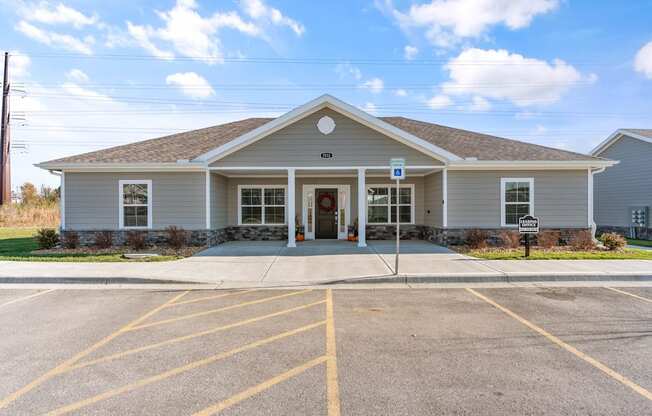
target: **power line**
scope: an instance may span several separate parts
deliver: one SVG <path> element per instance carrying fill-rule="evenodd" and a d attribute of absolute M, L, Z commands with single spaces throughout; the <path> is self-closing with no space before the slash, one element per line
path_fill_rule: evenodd
<path fill-rule="evenodd" d="M 527 59 L 522 62 L 515 62 L 511 60 L 498 61 L 492 60 L 481 60 L 439 59 L 417 59 L 408 61 L 403 59 L 357 58 L 350 59 L 333 57 L 301 57 L 293 58 L 271 57 L 223 57 L 207 55 L 186 55 L 162 58 L 149 55 L 127 54 L 101 54 L 87 55 L 79 53 L 35 53 L 33 54 L 13 54 L 19 56 L 27 56 L 40 59 L 65 59 L 70 58 L 90 60 L 152 61 L 206 61 L 218 63 L 246 63 L 279 64 L 333 65 L 341 64 L 362 65 L 386 65 L 425 66 L 440 65 L 463 66 L 532 66 L 551 65 L 545 61 L 535 61 L 531 59 Z M 610 66 L 614 64 L 596 61 L 573 61 L 572 65 L 595 65 L 602 66 L 606 65 Z"/>

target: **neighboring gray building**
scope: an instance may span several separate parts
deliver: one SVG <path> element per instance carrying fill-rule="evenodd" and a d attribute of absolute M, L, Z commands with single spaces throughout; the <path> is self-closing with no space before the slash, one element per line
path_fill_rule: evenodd
<path fill-rule="evenodd" d="M 494 233 L 515 228 L 519 217 L 529 213 L 540 217 L 542 228 L 562 230 L 565 236 L 591 228 L 593 220 L 593 172 L 615 164 L 610 160 L 399 117 L 378 118 L 326 94 L 276 119 L 254 118 L 41 163 L 38 167 L 62 173 L 62 232 L 77 231 L 85 241 L 97 230 L 113 230 L 120 239 L 126 230 L 145 230 L 155 239 L 166 226 L 176 225 L 192 231 L 195 239 L 213 244 L 236 239 L 287 239 L 289 247 L 295 246 L 296 223 L 307 239 L 331 238 L 346 239 L 353 233 L 359 234 L 358 244 L 363 247 L 368 239 L 391 238 L 398 206 L 402 237 L 444 243 L 459 240 L 469 228 L 482 228 Z M 389 177 L 389 158 L 405 158 L 407 179 L 401 183 L 398 199 Z"/>
<path fill-rule="evenodd" d="M 599 232 L 614 231 L 631 236 L 637 236 L 641 238 L 652 239 L 652 231 L 649 217 L 652 204 L 652 129 L 620 129 L 614 133 L 592 151 L 593 156 L 606 158 L 619 161 L 617 165 L 595 176 L 595 189 L 594 193 L 595 219 Z"/>

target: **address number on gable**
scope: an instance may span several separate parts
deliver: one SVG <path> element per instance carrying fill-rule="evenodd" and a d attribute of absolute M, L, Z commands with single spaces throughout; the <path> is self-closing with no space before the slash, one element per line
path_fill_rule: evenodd
<path fill-rule="evenodd" d="M 328 152 L 324 152 L 320 155 L 322 159 L 328 159 L 333 158 L 333 153 Z"/>

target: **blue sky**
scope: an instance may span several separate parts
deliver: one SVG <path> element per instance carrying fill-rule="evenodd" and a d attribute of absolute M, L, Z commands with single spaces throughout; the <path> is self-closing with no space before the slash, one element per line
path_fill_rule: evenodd
<path fill-rule="evenodd" d="M 620 127 L 652 128 L 652 25 L 652 1 L 504 0 L 356 0 L 321 2 L 269 0 L 192 1 L 24 1 L 0 0 L 0 18 L 4 29 L 0 49 L 12 52 L 13 180 L 15 186 L 28 180 L 38 184 L 58 185 L 58 178 L 31 165 L 45 160 L 253 116 L 276 116 L 323 93 L 330 93 L 378 116 L 401 115 L 456 127 L 578 151 L 585 152 Z"/>

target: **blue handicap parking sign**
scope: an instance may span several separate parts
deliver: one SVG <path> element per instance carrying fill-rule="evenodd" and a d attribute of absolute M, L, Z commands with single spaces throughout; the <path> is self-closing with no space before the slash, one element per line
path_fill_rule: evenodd
<path fill-rule="evenodd" d="M 402 176 L 402 168 L 395 168 L 394 171 L 394 176 L 398 177 Z"/>

